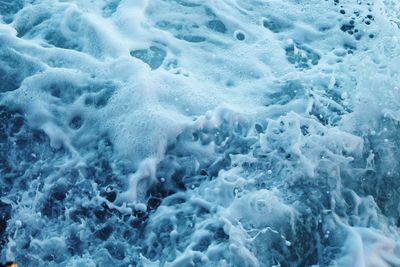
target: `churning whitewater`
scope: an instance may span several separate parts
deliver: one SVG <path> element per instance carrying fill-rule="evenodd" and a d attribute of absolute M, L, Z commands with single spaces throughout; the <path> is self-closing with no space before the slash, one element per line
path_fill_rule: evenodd
<path fill-rule="evenodd" d="M 400 2 L 393 0 L 0 0 L 0 262 L 14 261 L 20 266 L 133 266 L 154 267 L 221 266 L 254 267 L 285 266 L 400 267 Z"/>

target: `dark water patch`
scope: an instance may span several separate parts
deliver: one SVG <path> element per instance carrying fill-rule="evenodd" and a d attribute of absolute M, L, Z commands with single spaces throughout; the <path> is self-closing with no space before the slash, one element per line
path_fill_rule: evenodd
<path fill-rule="evenodd" d="M 227 28 L 224 23 L 221 20 L 215 19 L 213 20 L 212 20 L 207 23 L 207 27 L 212 30 L 221 33 L 225 33 L 227 32 Z"/>
<path fill-rule="evenodd" d="M 24 5 L 24 1 L 22 0 L 3 0 L 1 1 L 0 2 L 0 15 L 2 15 L 4 22 L 6 22 L 8 24 L 12 22 L 14 18 L 14 16 L 18 11 L 22 9 Z"/>
<path fill-rule="evenodd" d="M 281 18 L 270 16 L 272 17 L 265 18 L 263 19 L 262 24 L 264 27 L 275 33 L 279 33 L 285 31 L 286 31 L 292 27 L 290 23 Z"/>
<path fill-rule="evenodd" d="M 148 64 L 151 69 L 154 70 L 160 67 L 162 64 L 166 56 L 166 52 L 162 49 L 158 47 L 154 46 L 150 46 L 148 49 L 144 49 L 136 50 L 130 52 L 131 56 L 137 58 L 141 60 L 145 63 Z"/>
<path fill-rule="evenodd" d="M 318 64 L 321 58 L 319 54 L 312 49 L 304 45 L 294 42 L 286 47 L 285 50 L 287 59 L 289 63 L 293 64 L 296 68 L 301 69 L 310 69 L 314 66 Z"/>
<path fill-rule="evenodd" d="M 14 49 L 5 47 L 5 43 L 0 43 L 0 93 L 2 92 L 13 91 L 19 88 L 23 80 L 41 70 L 41 67 L 36 63 L 21 54 Z"/>

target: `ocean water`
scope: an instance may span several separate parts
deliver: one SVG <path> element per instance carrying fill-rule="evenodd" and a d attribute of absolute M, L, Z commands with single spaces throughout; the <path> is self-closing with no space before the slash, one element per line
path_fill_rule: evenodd
<path fill-rule="evenodd" d="M 0 262 L 15 261 L 21 266 L 142 266 L 146 267 L 227 266 L 249 267 L 282 266 L 392 267 L 400 265 L 400 1 L 391 0 L 0 0 Z"/>

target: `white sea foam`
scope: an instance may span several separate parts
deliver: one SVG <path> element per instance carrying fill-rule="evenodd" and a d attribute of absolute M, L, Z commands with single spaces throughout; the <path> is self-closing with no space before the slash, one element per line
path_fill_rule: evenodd
<path fill-rule="evenodd" d="M 2 261 L 15 260 L 22 266 L 378 266 L 400 266 L 399 224 L 400 220 L 400 166 L 399 133 L 400 109 L 399 72 L 400 58 L 399 5 L 396 1 L 284 0 L 219 0 L 106 0 L 94 1 L 0 0 L 0 247 Z"/>

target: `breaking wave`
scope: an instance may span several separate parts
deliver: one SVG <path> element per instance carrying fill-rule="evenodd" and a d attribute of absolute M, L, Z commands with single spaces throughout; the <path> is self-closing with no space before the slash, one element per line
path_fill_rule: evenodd
<path fill-rule="evenodd" d="M 58 0 L 0 0 L 0 258 L 2 262 L 15 261 L 21 266 L 355 266 L 383 267 L 400 266 L 400 73 L 400 4 L 395 0 L 283 0 L 100 0 L 96 1 Z"/>

